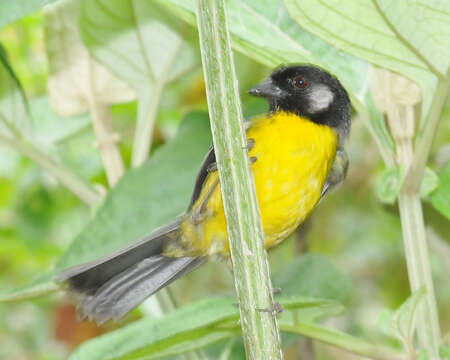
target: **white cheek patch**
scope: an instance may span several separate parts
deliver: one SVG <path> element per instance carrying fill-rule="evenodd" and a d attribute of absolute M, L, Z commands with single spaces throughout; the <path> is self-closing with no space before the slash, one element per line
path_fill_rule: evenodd
<path fill-rule="evenodd" d="M 308 97 L 309 102 L 308 107 L 308 111 L 311 113 L 315 113 L 320 112 L 327 109 L 332 102 L 333 102 L 334 96 L 333 92 L 329 88 L 328 86 L 320 84 L 313 86 L 309 92 Z"/>

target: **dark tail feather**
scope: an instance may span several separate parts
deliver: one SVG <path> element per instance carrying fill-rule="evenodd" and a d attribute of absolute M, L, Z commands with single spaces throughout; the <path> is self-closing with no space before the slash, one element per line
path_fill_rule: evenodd
<path fill-rule="evenodd" d="M 196 268 L 205 260 L 201 257 L 193 257 L 171 258 L 162 255 L 164 240 L 176 236 L 179 228 L 179 221 L 153 232 L 150 236 L 131 246 L 97 261 L 79 266 L 65 271 L 58 275 L 58 280 L 67 281 L 70 287 L 78 296 L 78 308 L 82 315 L 101 323 L 113 319 L 118 319 L 157 291 Z"/>

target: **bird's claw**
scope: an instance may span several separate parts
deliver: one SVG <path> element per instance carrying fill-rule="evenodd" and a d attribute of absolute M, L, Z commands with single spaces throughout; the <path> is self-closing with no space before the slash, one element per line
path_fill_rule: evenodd
<path fill-rule="evenodd" d="M 279 303 L 278 302 L 274 302 L 273 305 L 267 308 L 259 309 L 260 308 L 255 309 L 260 312 L 265 312 L 270 313 L 273 315 L 277 315 L 283 312 L 284 310 L 283 306 Z"/>
<path fill-rule="evenodd" d="M 255 145 L 255 141 L 254 138 L 249 138 L 248 137 L 246 146 L 243 147 L 248 151 L 252 150 L 253 149 Z"/>

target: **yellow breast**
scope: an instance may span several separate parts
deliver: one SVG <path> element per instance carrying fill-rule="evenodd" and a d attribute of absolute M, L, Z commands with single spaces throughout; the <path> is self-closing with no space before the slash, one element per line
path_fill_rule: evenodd
<path fill-rule="evenodd" d="M 265 236 L 265 247 L 269 248 L 276 245 L 294 231 L 312 211 L 320 199 L 324 184 L 333 162 L 338 144 L 337 134 L 327 126 L 319 125 L 293 114 L 280 112 L 254 118 L 246 136 L 253 139 L 255 144 L 249 155 L 258 158 L 252 166 Z M 192 208 L 195 212 L 204 203 L 204 217 L 199 221 L 193 221 L 191 216 L 187 215 L 181 225 L 181 233 L 178 250 L 169 249 L 168 254 L 173 256 L 194 255 L 229 254 L 226 225 L 220 189 L 220 185 L 216 186 L 219 175 L 215 172 L 208 175 L 199 198 Z M 215 190 L 208 194 L 208 190 L 215 186 Z"/>

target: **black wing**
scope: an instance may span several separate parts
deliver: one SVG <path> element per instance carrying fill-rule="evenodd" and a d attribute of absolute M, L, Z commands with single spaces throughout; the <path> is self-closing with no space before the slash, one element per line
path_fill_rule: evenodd
<path fill-rule="evenodd" d="M 203 186 L 207 176 L 211 168 L 216 162 L 215 154 L 214 149 L 212 144 L 206 156 L 203 161 L 200 169 L 197 176 L 192 196 L 188 209 L 191 209 L 194 204 L 197 200 L 200 195 Z"/>

